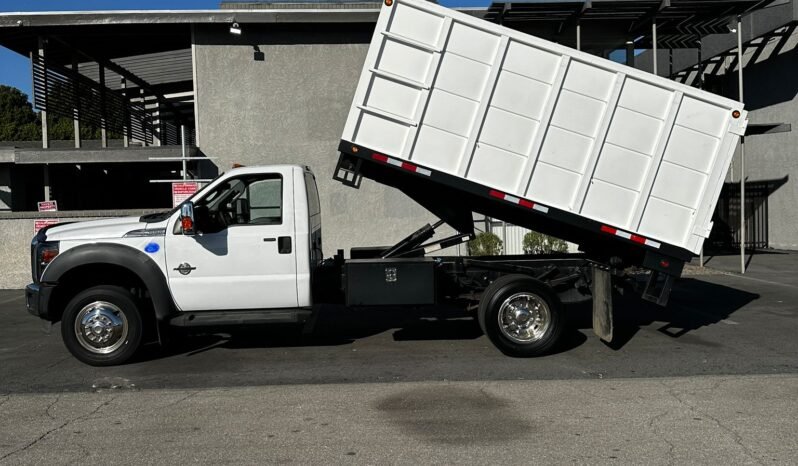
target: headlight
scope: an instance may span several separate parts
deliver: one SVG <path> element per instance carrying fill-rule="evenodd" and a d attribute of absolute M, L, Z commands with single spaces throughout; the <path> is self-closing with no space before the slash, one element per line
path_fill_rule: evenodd
<path fill-rule="evenodd" d="M 34 275 L 34 280 L 38 283 L 46 266 L 56 258 L 59 253 L 59 242 L 45 242 L 36 245 L 35 250 L 33 267 Z"/>

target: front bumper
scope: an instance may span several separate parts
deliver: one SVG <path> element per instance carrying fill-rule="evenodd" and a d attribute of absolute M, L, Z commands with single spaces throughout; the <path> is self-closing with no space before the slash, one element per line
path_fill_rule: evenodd
<path fill-rule="evenodd" d="M 48 306 L 53 288 L 54 287 L 43 284 L 37 284 L 33 283 L 26 286 L 25 290 L 26 304 L 27 310 L 33 315 L 49 321 L 53 320 L 50 315 Z"/>

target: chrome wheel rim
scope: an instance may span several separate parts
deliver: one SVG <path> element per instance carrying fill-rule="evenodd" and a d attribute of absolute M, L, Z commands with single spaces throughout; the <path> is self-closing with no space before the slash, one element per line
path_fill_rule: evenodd
<path fill-rule="evenodd" d="M 503 302 L 498 313 L 498 324 L 503 335 L 515 343 L 527 344 L 539 341 L 547 332 L 551 324 L 551 311 L 545 301 L 538 295 L 531 293 L 524 292 L 514 294 Z"/>
<path fill-rule="evenodd" d="M 76 316 L 74 330 L 79 344 L 87 350 L 95 354 L 108 354 L 118 349 L 125 343 L 128 333 L 128 323 L 125 315 L 119 307 L 106 301 L 95 301 L 83 307 Z"/>

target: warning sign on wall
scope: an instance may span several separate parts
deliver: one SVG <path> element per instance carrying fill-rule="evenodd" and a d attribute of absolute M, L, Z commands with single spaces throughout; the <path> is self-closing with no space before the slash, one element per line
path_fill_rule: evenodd
<path fill-rule="evenodd" d="M 44 201 L 38 202 L 38 211 L 41 212 L 47 212 L 56 211 L 58 210 L 57 205 L 57 201 L 53 200 L 54 201 Z"/>
<path fill-rule="evenodd" d="M 38 233 L 42 228 L 59 223 L 61 221 L 58 219 L 36 219 L 34 223 L 34 234 Z"/>
<path fill-rule="evenodd" d="M 187 199 L 192 195 L 197 192 L 198 188 L 198 182 L 172 182 L 172 187 L 173 207 L 177 206 Z"/>

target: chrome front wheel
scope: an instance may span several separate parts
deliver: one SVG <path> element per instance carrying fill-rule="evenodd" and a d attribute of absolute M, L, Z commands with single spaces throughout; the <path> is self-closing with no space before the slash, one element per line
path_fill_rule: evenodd
<path fill-rule="evenodd" d="M 121 364 L 130 359 L 140 346 L 142 339 L 143 328 L 139 305 L 140 301 L 127 288 L 110 285 L 104 285 L 89 288 L 75 295 L 67 305 L 62 316 L 61 332 L 66 347 L 75 357 L 85 363 L 96 366 L 105 366 Z"/>
<path fill-rule="evenodd" d="M 79 344 L 88 351 L 97 354 L 107 354 L 117 350 L 126 340 L 129 329 L 127 318 L 119 307 L 107 301 L 95 301 L 84 306 L 78 313 L 75 319 L 74 327 L 75 335 Z"/>

